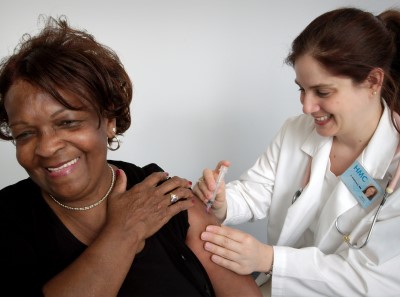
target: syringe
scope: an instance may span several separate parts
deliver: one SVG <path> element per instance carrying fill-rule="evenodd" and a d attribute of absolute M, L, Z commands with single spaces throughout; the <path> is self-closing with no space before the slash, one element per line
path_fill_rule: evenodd
<path fill-rule="evenodd" d="M 217 178 L 216 185 L 216 186 L 210 199 L 207 203 L 206 209 L 207 213 L 208 213 L 214 202 L 216 198 L 217 192 L 219 188 L 221 183 L 223 180 L 226 173 L 228 169 L 229 168 L 223 165 L 222 165 L 219 170 L 219 174 Z"/>

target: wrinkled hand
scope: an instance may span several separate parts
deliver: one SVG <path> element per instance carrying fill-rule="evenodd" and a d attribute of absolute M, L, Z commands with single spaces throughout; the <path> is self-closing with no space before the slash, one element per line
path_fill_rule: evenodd
<path fill-rule="evenodd" d="M 260 242 L 252 236 L 248 234 L 238 230 L 224 226 L 209 225 L 201 235 L 201 239 L 205 241 L 204 248 L 213 254 L 211 260 L 217 264 L 242 275 L 246 275 L 255 271 L 266 272 L 270 270 L 273 262 L 273 248 Z"/>
<path fill-rule="evenodd" d="M 215 170 L 208 169 L 204 169 L 202 177 L 198 181 L 194 187 L 193 191 L 200 200 L 205 204 L 206 204 L 212 196 L 213 191 L 216 187 L 216 183 L 219 172 L 220 167 L 223 165 L 229 168 L 230 162 L 222 160 L 218 163 Z M 225 184 L 226 183 L 222 182 L 219 188 L 214 202 L 211 209 L 215 215 L 221 222 L 225 219 L 226 215 L 227 208 L 227 204 L 225 196 Z"/>
<path fill-rule="evenodd" d="M 127 181 L 125 173 L 120 169 L 118 170 L 116 183 L 108 201 L 107 220 L 106 227 L 115 228 L 126 233 L 127 236 L 133 236 L 142 242 L 140 250 L 144 245 L 144 240 L 155 233 L 175 215 L 181 211 L 185 210 L 194 205 L 193 200 L 195 197 L 190 188 L 191 184 L 188 180 L 178 177 L 174 177 L 167 180 L 168 174 L 164 172 L 157 172 L 150 175 L 142 182 L 137 184 L 127 191 L 126 186 Z M 171 191 L 181 199 L 178 202 L 171 204 Z"/>

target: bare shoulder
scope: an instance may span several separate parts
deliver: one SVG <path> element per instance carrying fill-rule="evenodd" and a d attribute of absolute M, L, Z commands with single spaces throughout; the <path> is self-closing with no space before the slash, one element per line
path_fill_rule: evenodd
<path fill-rule="evenodd" d="M 189 228 L 187 236 L 186 243 L 196 255 L 206 270 L 209 276 L 217 296 L 247 296 L 251 297 L 256 296 L 262 296 L 260 290 L 254 280 L 250 275 L 239 275 L 212 262 L 211 259 L 211 254 L 203 249 L 204 242 L 201 240 L 200 235 L 205 229 L 207 225 L 219 225 L 218 220 L 211 212 L 207 214 L 205 205 L 198 199 L 195 200 L 195 205 L 188 210 L 190 227 Z"/>

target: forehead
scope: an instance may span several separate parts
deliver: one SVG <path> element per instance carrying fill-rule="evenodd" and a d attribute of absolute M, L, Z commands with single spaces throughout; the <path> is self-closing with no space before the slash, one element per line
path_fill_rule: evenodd
<path fill-rule="evenodd" d="M 301 55 L 298 59 L 297 58 L 295 63 L 294 68 L 296 74 L 296 78 L 297 80 L 306 79 L 318 79 L 318 77 L 324 78 L 333 76 L 327 69 L 314 58 L 307 54 L 302 56 Z"/>
<path fill-rule="evenodd" d="M 12 85 L 6 94 L 4 101 L 5 106 L 7 113 L 11 110 L 16 107 L 21 108 L 26 105 L 39 104 L 45 108 L 47 104 L 58 105 L 62 105 L 62 103 L 58 101 L 48 93 L 37 87 L 23 80 L 18 80 Z M 75 95 L 71 93 L 59 90 L 59 92 L 63 99 L 67 104 L 80 109 L 84 108 L 85 106 L 84 102 Z"/>
<path fill-rule="evenodd" d="M 307 55 L 300 56 L 296 61 L 294 68 L 296 75 L 295 82 L 300 85 L 304 87 L 332 86 L 353 86 L 353 82 L 351 78 L 346 76 L 336 75 L 332 73 L 323 65 L 310 55 L 306 54 Z"/>

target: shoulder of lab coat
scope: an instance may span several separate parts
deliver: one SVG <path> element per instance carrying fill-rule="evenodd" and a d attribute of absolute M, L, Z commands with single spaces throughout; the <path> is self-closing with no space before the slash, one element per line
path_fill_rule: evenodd
<path fill-rule="evenodd" d="M 262 219 L 267 215 L 271 202 L 272 195 L 282 196 L 287 192 L 290 197 L 287 201 L 291 201 L 291 197 L 301 182 L 301 177 L 298 171 L 304 171 L 308 161 L 308 155 L 302 148 L 305 142 L 308 143 L 306 147 L 309 151 L 314 152 L 328 140 L 318 135 L 315 131 L 313 118 L 305 115 L 288 118 L 273 140 L 264 152 L 256 161 L 252 167 L 241 175 L 239 179 L 228 183 L 226 187 L 226 193 L 228 204 L 227 218 L 223 224 L 237 224 L 252 220 Z M 279 186 L 286 181 L 290 181 L 287 185 Z"/>

